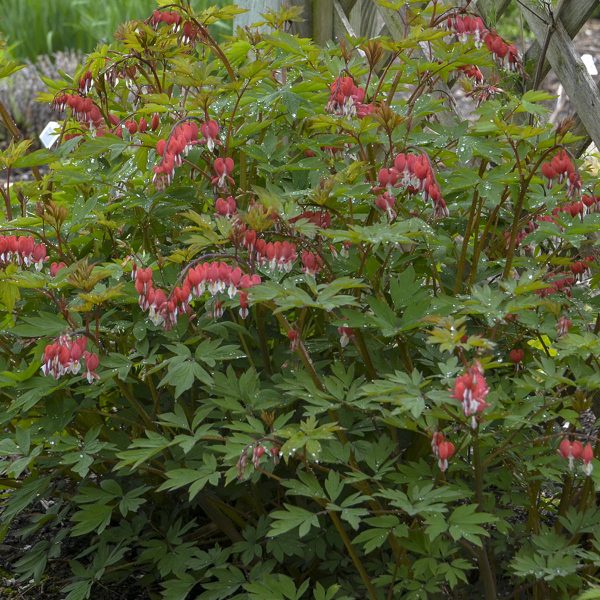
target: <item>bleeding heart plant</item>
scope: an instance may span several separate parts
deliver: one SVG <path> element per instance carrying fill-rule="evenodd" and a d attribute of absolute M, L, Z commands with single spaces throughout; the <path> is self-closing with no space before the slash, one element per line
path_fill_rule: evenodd
<path fill-rule="evenodd" d="M 61 593 L 69 600 L 80 600 L 129 586 L 153 599 L 312 598 L 426 598 L 573 597 L 599 572 L 600 542 L 598 443 L 600 317 L 597 231 L 600 224 L 598 182 L 574 152 L 568 127 L 551 128 L 542 118 L 547 93 L 523 90 L 532 79 L 517 50 L 474 13 L 473 3 L 412 3 L 405 39 L 351 40 L 324 48 L 286 32 L 295 8 L 264 16 L 274 29 L 241 31 L 217 44 L 209 26 L 238 12 L 233 6 L 195 13 L 188 2 L 178 0 L 120 28 L 115 42 L 91 54 L 74 77 L 52 83 L 44 99 L 65 111 L 56 148 L 29 153 L 19 144 L 0 154 L 1 168 L 48 165 L 41 179 L 9 187 L 0 241 L 0 361 L 2 505 L 0 523 L 21 541 L 13 567 L 19 576 L 40 584 L 69 564 L 73 574 Z M 468 122 L 461 121 L 441 88 L 459 80 L 479 103 Z"/>

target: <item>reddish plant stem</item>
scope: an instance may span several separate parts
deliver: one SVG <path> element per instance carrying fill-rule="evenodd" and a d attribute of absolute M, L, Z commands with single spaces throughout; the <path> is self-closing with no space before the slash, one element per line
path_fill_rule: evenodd
<path fill-rule="evenodd" d="M 336 512 L 332 511 L 327 511 L 344 544 L 348 553 L 366 588 L 367 588 L 368 596 L 371 600 L 378 600 L 378 595 L 361 560 L 353 546 Z"/>
<path fill-rule="evenodd" d="M 224 145 L 224 154 L 227 155 L 229 145 L 229 141 L 231 136 L 235 114 L 236 114 L 240 102 L 249 85 L 250 80 L 248 80 L 238 94 L 229 119 L 229 124 Z"/>
<path fill-rule="evenodd" d="M 511 271 L 514 254 L 516 247 L 516 240 L 519 229 L 520 221 L 524 203 L 530 183 L 542 163 L 550 153 L 556 150 L 558 146 L 555 146 L 545 151 L 534 165 L 526 178 L 522 173 L 520 180 L 520 186 L 519 193 L 515 207 L 513 220 L 511 228 L 511 234 L 506 256 L 506 261 L 502 276 L 503 280 L 507 278 Z M 520 161 L 517 164 L 521 173 Z"/>
<path fill-rule="evenodd" d="M 482 580 L 484 586 L 485 600 L 496 600 L 496 585 L 495 578 L 493 574 L 485 544 L 482 541 L 482 547 L 477 550 L 479 567 Z M 484 466 L 481 460 L 480 444 L 477 430 L 473 432 L 473 462 L 475 478 L 476 497 L 478 505 L 478 510 L 482 510 L 484 501 L 484 486 L 483 482 L 484 470 Z"/>
<path fill-rule="evenodd" d="M 478 207 L 479 205 L 479 190 L 477 185 L 473 193 L 471 206 L 466 230 L 464 236 L 459 261 L 457 267 L 457 271 L 454 289 L 454 295 L 461 291 L 462 284 L 462 280 L 465 267 L 467 252 L 470 238 L 473 231 L 476 218 L 478 219 L 479 215 Z M 482 159 L 479 170 L 479 178 L 481 179 L 487 166 L 487 162 L 486 159 Z M 478 243 L 476 239 L 474 243 Z"/>
<path fill-rule="evenodd" d="M 231 80 L 236 81 L 237 79 L 229 61 L 219 45 L 211 35 L 206 26 L 198 21 L 195 17 L 188 12 L 192 22 L 200 29 L 202 35 L 206 41 L 206 45 L 216 54 L 223 64 Z"/>
<path fill-rule="evenodd" d="M 373 363 L 363 336 L 361 330 L 355 330 L 354 334 L 355 344 L 363 358 L 369 379 L 373 380 L 377 378 L 377 372 L 375 368 Z"/>
<path fill-rule="evenodd" d="M 528 484 L 529 508 L 528 521 L 530 529 L 533 534 L 539 534 L 540 530 L 540 517 L 538 507 L 538 498 L 540 486 L 540 483 L 535 481 Z"/>
<path fill-rule="evenodd" d="M 469 280 L 469 287 L 473 285 L 477 274 L 478 268 L 479 258 L 486 244 L 487 237 L 493 225 L 496 221 L 500 210 L 508 198 L 510 189 L 506 188 L 500 201 L 496 207 L 493 210 L 486 222 L 483 232 L 479 241 L 475 240 L 473 255 L 471 266 L 471 272 Z"/>
<path fill-rule="evenodd" d="M 558 509 L 557 513 L 557 517 L 563 516 L 566 514 L 571 502 L 572 493 L 573 489 L 573 476 L 570 474 L 566 474 L 564 480 Z M 555 525 L 555 531 L 560 532 L 562 528 L 562 523 L 561 525 L 560 519 L 557 518 Z"/>
<path fill-rule="evenodd" d="M 387 73 L 399 55 L 399 52 L 396 52 L 390 59 L 384 70 L 381 75 L 376 89 L 372 96 L 371 100 L 373 103 L 376 99 L 386 78 Z M 391 101 L 388 95 L 388 106 Z"/>
<path fill-rule="evenodd" d="M 5 206 L 6 219 L 7 221 L 11 221 L 13 217 L 12 213 L 12 209 L 10 201 L 10 198 L 6 190 L 2 187 L 0 187 L 0 192 L 4 198 Z"/>

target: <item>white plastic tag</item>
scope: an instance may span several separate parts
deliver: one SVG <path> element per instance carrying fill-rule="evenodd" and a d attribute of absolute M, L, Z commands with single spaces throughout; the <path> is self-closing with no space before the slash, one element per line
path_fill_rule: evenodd
<path fill-rule="evenodd" d="M 598 75 L 598 71 L 593 56 L 589 54 L 583 54 L 581 57 L 583 62 L 586 67 L 589 74 L 593 76 L 594 75 Z"/>
<path fill-rule="evenodd" d="M 59 137 L 60 134 L 57 131 L 60 126 L 59 122 L 51 121 L 47 123 L 47 124 L 39 135 L 39 139 L 45 148 L 50 148 L 56 141 Z"/>

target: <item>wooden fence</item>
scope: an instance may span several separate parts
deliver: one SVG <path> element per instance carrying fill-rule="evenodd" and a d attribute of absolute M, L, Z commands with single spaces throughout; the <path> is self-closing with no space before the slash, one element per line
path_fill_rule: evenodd
<path fill-rule="evenodd" d="M 553 8 L 553 3 L 546 0 L 472 0 L 471 7 L 480 14 L 486 23 L 495 23 L 500 19 L 510 3 L 514 2 L 537 40 L 526 50 L 524 58 L 528 76 L 525 82 L 525 88 L 537 88 L 551 68 L 554 72 L 576 111 L 574 132 L 585 137 L 585 141 L 577 145 L 576 152 L 581 153 L 592 141 L 600 149 L 600 90 L 593 80 L 575 49 L 572 40 L 600 4 L 600 0 L 559 0 L 558 5 Z M 299 31 L 304 35 L 311 35 L 319 43 L 351 36 L 375 37 L 381 35 L 388 35 L 395 39 L 401 39 L 405 30 L 406 7 L 395 10 L 382 6 L 375 0 L 265 0 L 248 0 L 239 4 L 251 10 L 236 23 L 242 26 L 259 20 L 259 14 L 268 8 L 275 8 L 284 4 L 303 4 L 307 24 Z M 440 93 L 452 95 L 452 91 L 445 87 Z"/>

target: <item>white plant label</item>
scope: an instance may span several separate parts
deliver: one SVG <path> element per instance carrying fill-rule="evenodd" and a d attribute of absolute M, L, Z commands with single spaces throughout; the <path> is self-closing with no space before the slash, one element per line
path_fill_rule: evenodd
<path fill-rule="evenodd" d="M 45 148 L 50 148 L 56 141 L 59 137 L 60 134 L 56 131 L 59 129 L 60 125 L 57 121 L 51 121 L 47 123 L 47 124 L 39 135 L 39 139 Z"/>

